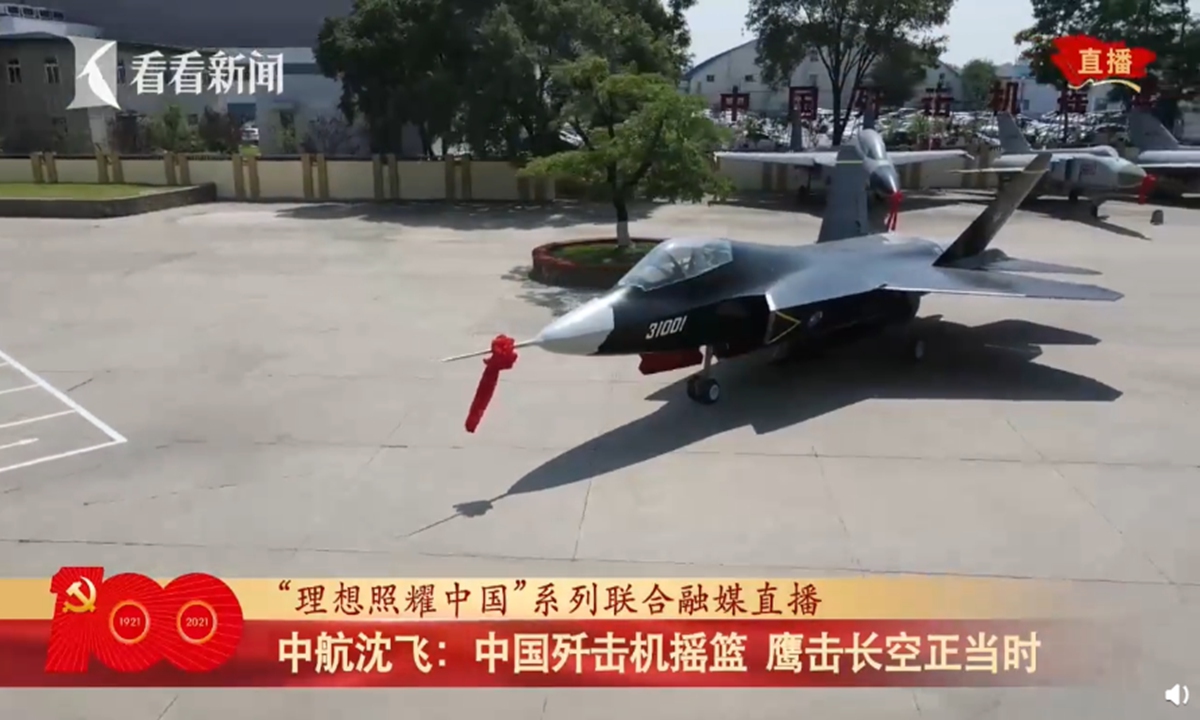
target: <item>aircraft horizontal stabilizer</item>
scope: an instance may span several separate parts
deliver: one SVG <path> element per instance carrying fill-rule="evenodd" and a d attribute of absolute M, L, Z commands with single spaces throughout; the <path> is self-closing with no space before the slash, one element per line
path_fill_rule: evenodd
<path fill-rule="evenodd" d="M 1075 275 L 1101 275 L 1097 271 L 1079 267 L 1014 258 L 997 249 L 990 249 L 981 254 L 961 260 L 947 266 L 960 269 L 1026 273 L 1070 274 Z"/>
<path fill-rule="evenodd" d="M 932 266 L 916 272 L 909 270 L 905 272 L 906 277 L 896 282 L 886 281 L 883 289 L 907 292 L 1041 299 L 1102 301 L 1116 301 L 1124 296 L 1120 293 L 1095 286 L 1001 273 Z"/>

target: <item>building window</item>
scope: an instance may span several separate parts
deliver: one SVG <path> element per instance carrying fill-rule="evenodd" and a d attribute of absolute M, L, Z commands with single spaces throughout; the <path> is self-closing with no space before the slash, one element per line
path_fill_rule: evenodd
<path fill-rule="evenodd" d="M 49 84 L 60 84 L 61 80 L 60 69 L 58 62 L 56 58 L 51 57 L 45 60 L 45 68 L 46 82 Z"/>
<path fill-rule="evenodd" d="M 117 66 L 117 80 L 118 84 L 126 84 L 127 81 L 126 76 L 126 65 L 124 59 L 118 59 Z"/>
<path fill-rule="evenodd" d="M 22 81 L 22 77 L 20 61 L 16 59 L 10 59 L 7 64 L 7 76 L 9 84 L 20 84 Z"/>
<path fill-rule="evenodd" d="M 747 82 L 754 82 L 754 75 L 750 74 L 748 74 L 744 76 L 744 81 Z"/>
<path fill-rule="evenodd" d="M 715 82 L 715 76 L 714 74 L 710 74 L 706 76 L 706 82 Z"/>

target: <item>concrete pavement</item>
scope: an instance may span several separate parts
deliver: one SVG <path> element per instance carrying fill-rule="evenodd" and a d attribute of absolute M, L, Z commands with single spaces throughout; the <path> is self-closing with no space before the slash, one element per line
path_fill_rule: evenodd
<path fill-rule="evenodd" d="M 930 355 L 922 366 L 899 365 L 888 352 L 849 352 L 834 361 L 782 370 L 735 362 L 722 369 L 724 400 L 702 409 L 684 398 L 681 373 L 643 379 L 634 359 L 580 360 L 527 351 L 507 374 L 477 435 L 461 429 L 480 369 L 475 361 L 442 366 L 437 358 L 485 347 L 497 332 L 526 338 L 579 297 L 519 280 L 532 246 L 555 239 L 608 235 L 607 214 L 504 210 L 382 210 L 222 204 L 109 221 L 0 221 L 0 350 L 128 442 L 0 473 L 0 576 L 49 576 L 61 565 L 99 564 L 161 577 L 198 570 L 226 576 L 604 576 L 924 573 L 1062 579 L 1147 624 L 1129 686 L 1106 691 L 878 690 L 735 691 L 0 691 L 0 716 L 43 719 L 327 718 L 352 712 L 416 718 L 756 717 L 996 719 L 1182 717 L 1161 695 L 1176 681 L 1200 686 L 1193 642 L 1200 634 L 1200 412 L 1200 211 L 1167 208 L 1167 225 L 1150 227 L 1147 208 L 1113 202 L 1104 228 L 1020 211 L 996 243 L 1012 256 L 1086 266 L 1105 273 L 1097 282 L 1127 294 L 1116 305 L 935 297 L 922 308 Z M 635 235 L 719 235 L 766 242 L 811 241 L 819 221 L 809 215 L 732 207 L 673 206 L 635 220 Z M 0 446 L 35 436 L 38 442 L 0 450 L 0 467 L 106 442 L 104 430 L 77 414 L 22 426 L 19 438 L 0 428 Z M 952 237 L 981 209 L 977 204 L 934 204 L 901 216 L 900 231 Z M 0 394 L 0 423 L 58 411 L 12 404 L 58 398 Z"/>

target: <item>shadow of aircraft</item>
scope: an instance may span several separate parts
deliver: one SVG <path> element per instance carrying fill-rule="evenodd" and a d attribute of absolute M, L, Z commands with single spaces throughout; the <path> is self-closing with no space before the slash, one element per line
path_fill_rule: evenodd
<path fill-rule="evenodd" d="M 1072 202 L 1066 198 L 1051 198 L 1041 197 L 1021 203 L 1020 210 L 1037 214 L 1046 218 L 1069 222 L 1075 222 L 1118 235 L 1149 241 L 1150 237 L 1139 231 L 1109 221 L 1108 217 L 1102 214 L 1098 217 L 1091 216 L 1088 202 Z M 969 196 L 964 196 L 964 201 L 986 205 L 992 201 L 993 195 L 986 191 L 972 191 Z M 1147 211 L 1147 222 L 1149 218 L 1149 211 Z M 1101 205 L 1101 213 L 1105 209 Z"/>
<path fill-rule="evenodd" d="M 726 382 L 727 394 L 720 404 L 707 409 L 686 399 L 682 379 L 655 392 L 646 399 L 663 402 L 654 411 L 558 455 L 525 475 L 498 497 L 457 504 L 450 516 L 414 532 L 410 536 L 457 518 L 481 516 L 503 499 L 577 483 L 647 461 L 739 427 L 750 426 L 758 434 L 768 434 L 871 399 L 911 399 L 1112 402 L 1123 394 L 1100 381 L 1033 362 L 1047 345 L 1097 345 L 1100 340 L 1089 335 L 1021 320 L 1007 320 L 976 327 L 944 322 L 939 315 L 917 320 L 909 331 L 927 340 L 931 351 L 924 361 L 914 364 L 901 354 L 908 344 L 897 342 L 896 333 L 880 336 L 798 363 L 768 364 L 763 354 L 716 365 L 718 376 Z"/>
<path fill-rule="evenodd" d="M 458 230 L 478 230 L 560 228 L 589 224 L 616 225 L 616 212 L 610 204 L 557 200 L 552 203 L 533 203 L 529 204 L 464 202 L 448 204 L 444 202 L 417 203 L 413 202 L 333 203 L 305 205 L 279 210 L 279 217 L 308 220 L 338 220 L 351 219 L 416 227 L 431 227 Z M 659 206 L 649 203 L 630 204 L 630 220 L 645 219 Z"/>

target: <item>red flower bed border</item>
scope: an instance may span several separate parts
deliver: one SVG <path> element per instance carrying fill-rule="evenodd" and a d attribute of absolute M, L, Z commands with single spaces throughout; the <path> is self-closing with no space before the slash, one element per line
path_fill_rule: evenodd
<path fill-rule="evenodd" d="M 544 284 L 568 288 L 606 290 L 612 288 L 621 277 L 632 268 L 640 256 L 628 263 L 595 265 L 585 264 L 553 254 L 564 247 L 586 245 L 611 245 L 617 241 L 613 238 L 568 241 L 545 244 L 532 250 L 532 269 L 530 275 L 530 279 Z M 656 244 L 662 240 L 643 238 L 634 238 L 633 243 Z"/>

